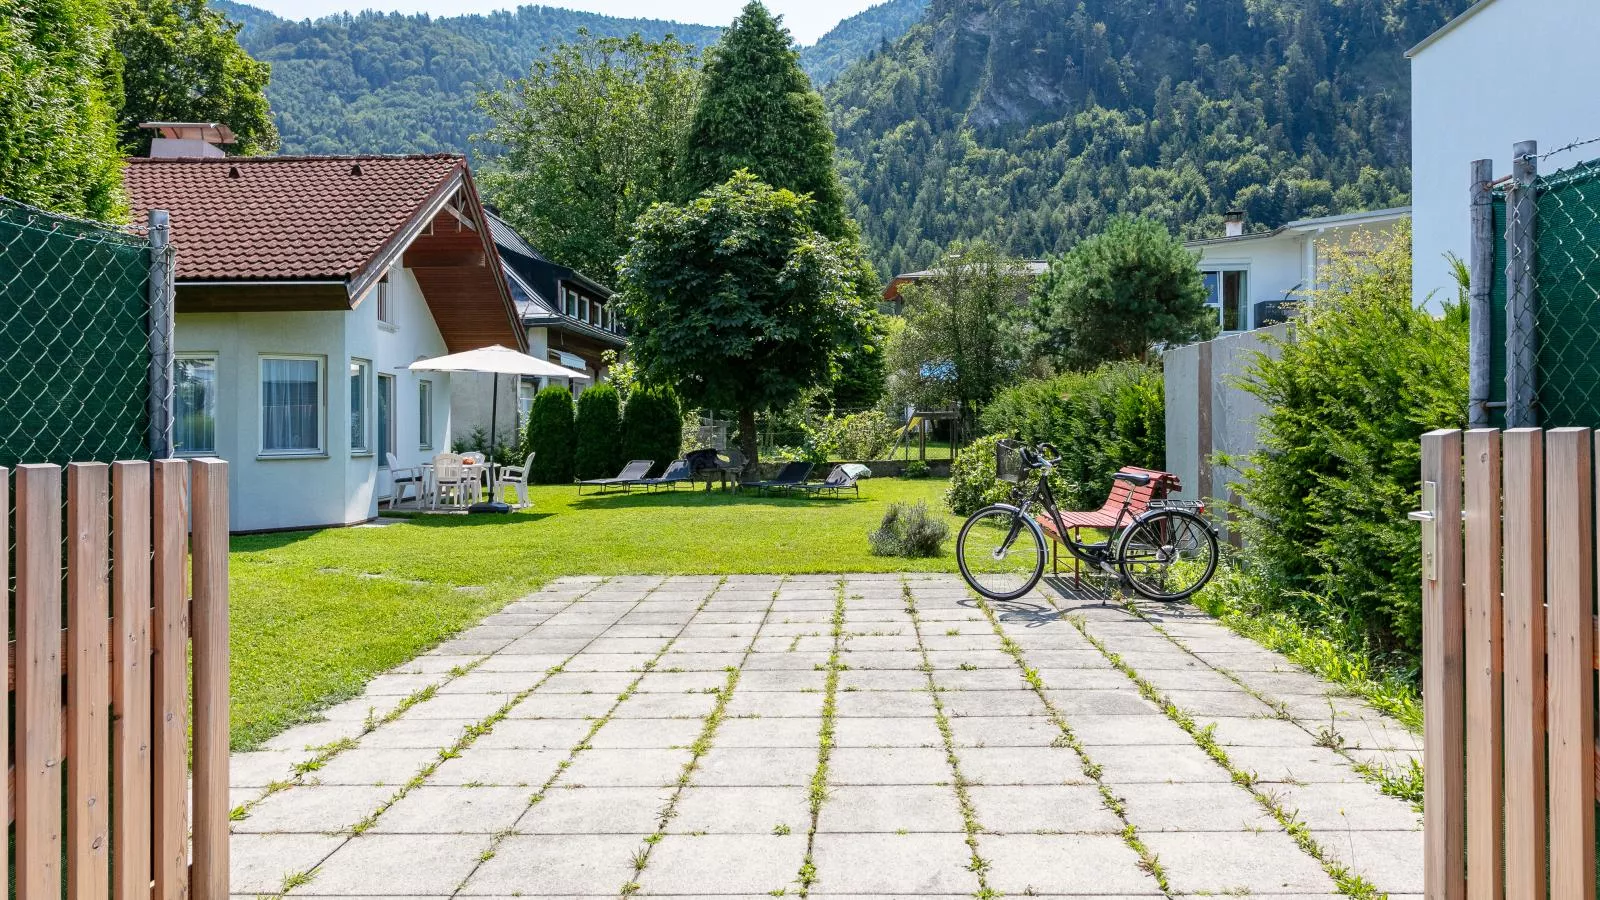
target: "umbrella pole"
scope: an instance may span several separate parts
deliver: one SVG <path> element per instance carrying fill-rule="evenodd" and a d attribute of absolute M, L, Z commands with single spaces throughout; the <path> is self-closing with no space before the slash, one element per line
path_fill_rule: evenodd
<path fill-rule="evenodd" d="M 489 501 L 472 504 L 468 511 L 472 513 L 510 513 L 510 507 L 499 499 L 495 486 L 495 463 L 497 439 L 498 372 L 492 374 L 490 448 L 486 465 L 489 477 L 491 495 Z"/>

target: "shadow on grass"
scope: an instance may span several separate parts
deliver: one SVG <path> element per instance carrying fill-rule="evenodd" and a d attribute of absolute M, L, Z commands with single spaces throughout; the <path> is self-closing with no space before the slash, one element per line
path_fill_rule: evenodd
<path fill-rule="evenodd" d="M 712 492 L 676 490 L 651 492 L 615 492 L 603 494 L 586 494 L 573 500 L 570 505 L 572 509 L 612 509 L 629 507 L 684 506 L 715 507 L 741 505 L 815 507 L 866 502 L 865 498 L 850 496 L 835 497 L 810 494 L 758 494 L 750 492 Z"/>

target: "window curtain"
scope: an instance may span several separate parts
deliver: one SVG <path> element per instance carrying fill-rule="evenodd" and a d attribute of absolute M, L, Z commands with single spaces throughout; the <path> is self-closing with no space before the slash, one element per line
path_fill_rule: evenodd
<path fill-rule="evenodd" d="M 211 359 L 176 359 L 177 388 L 174 400 L 174 443 L 178 452 L 187 454 L 216 452 L 215 427 L 217 403 L 216 376 L 216 362 Z"/>
<path fill-rule="evenodd" d="M 262 365 L 263 449 L 267 451 L 320 451 L 319 426 L 320 391 L 318 382 L 319 364 L 316 360 L 294 359 L 265 359 Z"/>

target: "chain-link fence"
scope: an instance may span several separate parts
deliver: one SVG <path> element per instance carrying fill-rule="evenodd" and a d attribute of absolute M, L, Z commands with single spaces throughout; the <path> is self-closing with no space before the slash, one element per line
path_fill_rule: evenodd
<path fill-rule="evenodd" d="M 1492 233 L 1482 240 L 1493 240 L 1490 346 L 1486 362 L 1489 369 L 1489 407 L 1504 411 L 1490 421 L 1512 427 L 1600 426 L 1600 159 L 1584 163 L 1542 177 L 1537 174 L 1538 155 L 1532 144 L 1521 144 L 1515 157 L 1512 175 L 1492 192 Z"/>
<path fill-rule="evenodd" d="M 171 426 L 151 428 L 166 404 L 152 402 L 152 372 L 159 377 L 161 366 L 152 367 L 151 298 L 171 300 L 170 279 L 152 294 L 152 240 L 140 231 L 63 217 L 0 198 L 0 467 L 29 463 L 142 459 L 164 454 L 160 442 Z M 170 255 L 162 234 L 155 257 L 170 274 Z"/>

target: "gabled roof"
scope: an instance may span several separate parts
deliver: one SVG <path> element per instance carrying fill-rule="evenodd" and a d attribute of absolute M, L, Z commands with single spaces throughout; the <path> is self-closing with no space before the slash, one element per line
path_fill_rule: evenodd
<path fill-rule="evenodd" d="M 525 325 L 551 327 L 582 335 L 604 344 L 621 347 L 628 343 L 625 337 L 567 315 L 560 305 L 559 293 L 561 281 L 569 282 L 607 300 L 614 294 L 611 290 L 577 271 L 553 262 L 535 249 L 507 222 L 491 211 L 485 209 L 485 218 L 498 249 L 518 312 Z"/>
<path fill-rule="evenodd" d="M 178 280 L 347 280 L 355 278 L 452 178 L 466 172 L 464 157 L 442 154 L 419 156 L 243 157 L 128 160 L 124 178 L 132 207 L 138 212 L 162 208 L 171 214 L 171 241 L 177 249 Z"/>
<path fill-rule="evenodd" d="M 1411 48 L 1405 52 L 1404 56 L 1408 59 L 1412 58 L 1492 4 L 1496 0 L 1478 0 L 1474 4 L 1463 11 Z"/>

